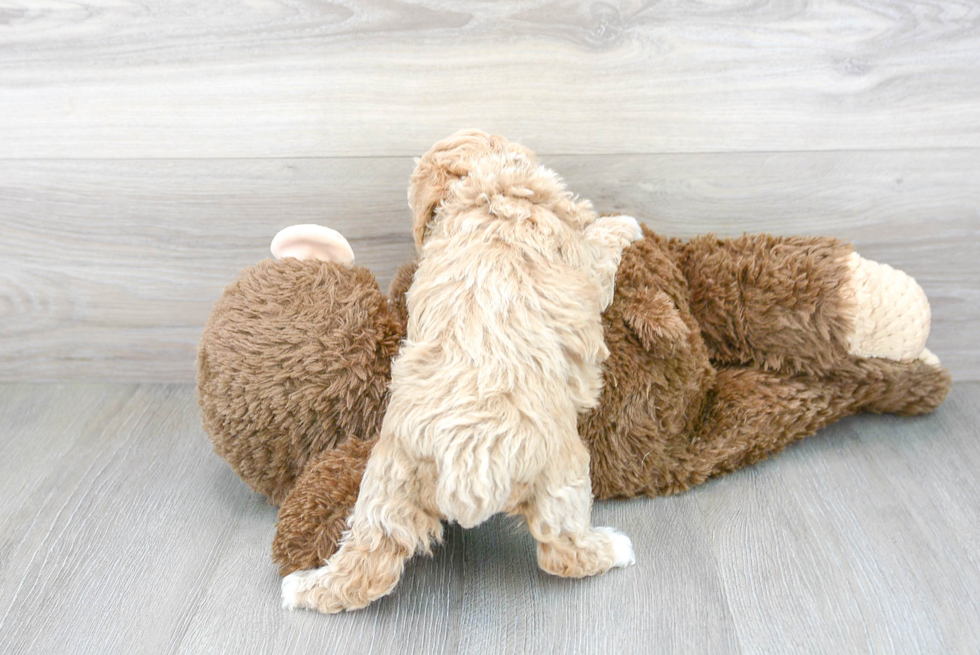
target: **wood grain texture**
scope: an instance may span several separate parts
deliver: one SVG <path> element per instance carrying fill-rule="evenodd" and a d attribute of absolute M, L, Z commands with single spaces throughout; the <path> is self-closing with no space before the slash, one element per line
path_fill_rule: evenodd
<path fill-rule="evenodd" d="M 413 559 L 395 593 L 362 611 L 330 617 L 281 609 L 270 549 L 276 511 L 246 488 L 214 453 L 201 430 L 192 386 L 77 384 L 0 386 L 0 652 L 132 653 L 373 653 L 604 653 L 971 652 L 980 641 L 980 567 L 977 544 L 980 497 L 980 383 L 959 383 L 936 414 L 912 419 L 864 416 L 839 423 L 764 463 L 674 497 L 598 503 L 593 523 L 617 526 L 633 537 L 638 561 L 634 567 L 583 581 L 558 580 L 537 571 L 532 541 L 520 525 L 498 518 L 467 532 L 451 525 L 434 557 Z"/>
<path fill-rule="evenodd" d="M 849 649 L 873 652 L 970 652 L 980 641 L 980 627 L 972 617 L 980 616 L 980 577 L 976 557 L 976 523 L 965 526 L 963 510 L 976 516 L 978 495 L 976 476 L 962 477 L 980 454 L 980 433 L 974 420 L 977 384 L 955 387 L 947 404 L 935 416 L 912 419 L 863 416 L 844 422 L 759 467 L 742 472 L 738 484 L 708 484 L 696 495 L 709 525 L 720 572 L 738 629 L 739 640 L 747 652 L 833 652 L 832 644 L 861 644 Z"/>
<path fill-rule="evenodd" d="M 384 290 L 398 265 L 413 253 L 405 189 L 413 161 L 401 158 L 347 159 L 107 161 L 0 161 L 0 380 L 190 381 L 199 333 L 214 302 L 239 271 L 267 256 L 272 235 L 285 225 L 315 221 L 339 229 L 351 240 L 359 262 L 375 272 Z M 864 256 L 892 264 L 917 278 L 930 296 L 934 317 L 930 346 L 961 379 L 980 379 L 980 265 L 980 149 L 894 152 L 762 153 L 695 155 L 560 156 L 544 158 L 582 196 L 592 198 L 598 209 L 631 212 L 663 234 L 687 237 L 706 232 L 733 235 L 749 232 L 834 235 L 854 241 Z"/>
<path fill-rule="evenodd" d="M 0 404 L 4 413 L 3 448 L 19 451 L 2 457 L 0 478 L 24 489 L 22 497 L 5 495 L 0 506 L 4 544 L 0 582 L 0 652 L 162 652 L 182 634 L 195 609 L 194 601 L 210 578 L 229 533 L 246 509 L 258 503 L 232 476 L 202 466 L 209 456 L 209 442 L 202 441 L 194 396 L 189 388 L 75 387 L 52 386 L 29 391 L 15 387 L 0 388 Z M 45 459 L 44 466 L 31 465 L 35 457 Z M 24 475 L 25 466 L 44 475 Z"/>
<path fill-rule="evenodd" d="M 2 3 L 0 12 L 0 158 L 55 158 L 411 156 L 457 128 L 475 126 L 522 138 L 540 152 L 551 154 L 901 149 L 980 146 L 980 7 L 970 0 L 862 0 L 730 3 L 534 0 L 491 3 L 468 0 L 393 1 L 219 0 L 203 4 L 148 0 L 89 0 L 71 3 Z"/>
<path fill-rule="evenodd" d="M 694 495 L 675 498 L 640 499 L 600 503 L 593 508 L 593 524 L 611 526 L 631 536 L 639 566 L 588 579 L 572 580 L 552 577 L 537 569 L 534 541 L 517 522 L 501 517 L 480 528 L 462 533 L 466 565 L 464 579 L 477 582 L 467 585 L 463 601 L 459 653 L 501 652 L 532 655 L 539 653 L 741 653 L 734 621 Z M 487 643 L 500 645 L 487 650 Z"/>

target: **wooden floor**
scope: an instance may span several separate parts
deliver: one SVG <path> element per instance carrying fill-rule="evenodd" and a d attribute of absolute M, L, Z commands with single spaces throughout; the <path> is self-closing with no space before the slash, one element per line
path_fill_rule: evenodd
<path fill-rule="evenodd" d="M 498 519 L 469 532 L 452 526 L 434 558 L 413 561 L 396 593 L 363 611 L 334 617 L 280 609 L 277 574 L 269 555 L 277 512 L 245 487 L 213 452 L 200 426 L 193 388 L 187 385 L 0 384 L 0 652 L 7 653 L 527 653 L 971 653 L 980 640 L 980 383 L 960 383 L 937 413 L 915 419 L 863 416 L 839 423 L 769 461 L 675 497 L 600 503 L 594 508 L 594 522 L 618 527 L 634 538 L 637 566 L 584 581 L 559 580 L 537 572 L 531 540 L 520 527 Z"/>

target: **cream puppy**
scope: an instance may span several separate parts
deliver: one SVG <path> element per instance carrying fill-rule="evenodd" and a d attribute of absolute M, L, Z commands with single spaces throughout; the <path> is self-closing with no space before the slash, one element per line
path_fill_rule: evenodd
<path fill-rule="evenodd" d="M 472 528 L 500 511 L 522 515 L 538 544 L 537 557 L 541 569 L 560 576 L 583 577 L 634 563 L 630 539 L 608 528 L 590 528 L 591 490 L 588 452 L 577 432 L 577 414 L 596 406 L 601 384 L 600 363 L 608 356 L 599 315 L 612 300 L 614 279 L 623 248 L 642 235 L 635 219 L 623 216 L 597 218 L 588 202 L 574 200 L 556 174 L 540 165 L 526 148 L 477 131 L 466 131 L 437 144 L 417 162 L 409 191 L 420 263 L 407 297 L 409 315 L 407 338 L 392 366 L 390 400 L 378 440 L 367 464 L 355 509 L 339 549 L 323 568 L 290 574 L 281 583 L 285 608 L 309 607 L 328 613 L 360 608 L 394 590 L 408 558 L 442 539 L 442 519 Z"/>

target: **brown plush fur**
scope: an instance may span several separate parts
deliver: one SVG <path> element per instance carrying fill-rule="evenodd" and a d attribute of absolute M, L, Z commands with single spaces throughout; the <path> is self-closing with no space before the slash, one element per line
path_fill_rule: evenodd
<path fill-rule="evenodd" d="M 280 508 L 278 529 L 273 545 L 273 560 L 288 564 L 282 571 L 283 576 L 294 570 L 317 568 L 335 552 L 340 537 L 347 526 L 347 518 L 356 501 L 362 476 L 375 440 L 351 439 L 336 448 L 326 451 L 316 460 L 310 464 L 307 471 L 292 489 Z"/>
<path fill-rule="evenodd" d="M 829 238 L 781 237 L 758 235 L 724 240 L 708 235 L 685 242 L 671 240 L 669 247 L 688 284 L 690 302 L 713 361 L 720 364 L 761 366 L 765 369 L 820 374 L 831 372 L 847 354 L 845 301 L 837 292 L 847 271 L 846 258 L 853 250 L 851 245 Z"/>
<path fill-rule="evenodd" d="M 219 453 L 252 488 L 279 505 L 312 458 L 352 437 L 374 436 L 384 414 L 391 361 L 405 332 L 404 319 L 392 310 L 368 269 L 324 262 L 287 259 L 279 262 L 266 260 L 243 272 L 239 280 L 228 287 L 214 309 L 204 331 L 198 353 L 198 390 L 205 428 Z"/>
<path fill-rule="evenodd" d="M 665 239 L 645 229 L 645 238 L 624 251 L 614 300 L 603 316 L 606 342 L 611 354 L 605 365 L 604 386 L 598 407 L 580 419 L 580 434 L 590 451 L 592 486 L 598 499 L 674 493 L 757 461 L 843 417 L 862 411 L 920 414 L 936 409 L 950 389 L 948 372 L 920 361 L 904 362 L 848 356 L 842 343 L 848 326 L 839 292 L 846 270 L 841 262 L 851 247 L 831 239 L 756 237 L 722 240 L 706 237 L 687 242 Z M 411 281 L 413 266 L 403 265 L 391 286 L 391 302 L 385 303 L 372 276 L 363 269 L 289 260 L 262 263 L 225 292 L 201 340 L 199 391 L 206 427 L 218 451 L 251 486 L 282 505 L 273 556 L 283 574 L 320 565 L 332 554 L 356 498 L 364 462 L 383 415 L 390 362 L 404 329 L 404 293 Z"/>

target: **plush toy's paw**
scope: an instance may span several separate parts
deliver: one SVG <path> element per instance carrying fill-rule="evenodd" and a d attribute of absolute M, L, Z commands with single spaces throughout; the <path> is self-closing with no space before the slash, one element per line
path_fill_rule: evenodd
<path fill-rule="evenodd" d="M 615 559 L 613 566 L 615 568 L 626 567 L 635 564 L 635 554 L 632 545 L 631 539 L 626 535 L 610 527 L 598 527 L 594 530 L 608 534 L 611 542 Z"/>
<path fill-rule="evenodd" d="M 850 354 L 862 357 L 882 358 L 900 361 L 912 361 L 922 356 L 930 327 L 931 313 L 925 293 L 912 277 L 887 265 L 865 259 L 853 252 L 848 261 L 850 275 L 842 290 L 845 300 L 851 303 L 853 327 L 847 343 Z"/>
<path fill-rule="evenodd" d="M 354 263 L 354 253 L 348 241 L 336 230 L 313 224 L 301 224 L 284 228 L 275 235 L 270 248 L 273 255 L 277 260 L 289 257 L 304 260 L 319 260 L 350 265 Z"/>

